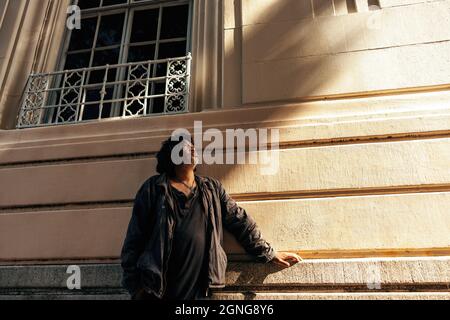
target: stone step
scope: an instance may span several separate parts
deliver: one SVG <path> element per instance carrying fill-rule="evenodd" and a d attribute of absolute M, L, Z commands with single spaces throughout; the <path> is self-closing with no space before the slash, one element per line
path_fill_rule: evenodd
<path fill-rule="evenodd" d="M 313 288 L 357 288 L 361 289 L 386 288 L 393 290 L 417 290 L 424 289 L 429 290 L 435 288 L 442 290 L 450 290 L 450 256 L 441 256 L 443 257 L 377 258 L 345 259 L 309 259 L 290 268 L 281 268 L 272 263 L 256 265 L 251 263 L 230 262 L 227 269 L 227 288 L 232 289 L 238 288 L 240 292 L 247 288 L 256 288 L 280 286 L 294 288 L 298 290 L 309 290 Z"/>
<path fill-rule="evenodd" d="M 283 269 L 271 263 L 265 264 L 237 261 L 228 264 L 226 288 L 213 292 L 213 298 L 218 300 L 241 299 L 440 299 L 448 299 L 450 292 L 450 257 L 424 257 L 422 258 L 387 258 L 307 260 L 291 268 Z M 67 272 L 68 265 L 48 265 L 0 266 L 0 299 L 110 299 L 117 300 L 130 298 L 120 285 L 122 273 L 120 264 L 80 264 L 81 276 L 81 290 L 67 290 L 67 279 L 71 276 Z"/>
<path fill-rule="evenodd" d="M 226 293 L 216 293 L 211 297 L 215 300 L 450 300 L 450 292 L 357 292 L 359 293 L 351 292 L 278 292 L 228 292 Z M 129 294 L 123 293 L 111 293 L 105 292 L 78 294 L 69 294 L 56 291 L 45 292 L 33 291 L 10 294 L 4 294 L 0 295 L 0 301 L 3 300 L 130 300 Z"/>

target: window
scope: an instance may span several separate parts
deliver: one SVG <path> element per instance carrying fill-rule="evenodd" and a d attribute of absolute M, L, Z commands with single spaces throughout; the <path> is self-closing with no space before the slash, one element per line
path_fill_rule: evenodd
<path fill-rule="evenodd" d="M 60 65 L 60 71 L 52 74 L 31 75 L 19 118 L 18 127 L 56 124 L 62 124 L 116 117 L 128 117 L 183 112 L 187 111 L 188 91 L 189 87 L 190 47 L 191 1 L 119 0 L 78 0 L 78 5 L 81 9 L 81 29 L 68 32 Z"/>

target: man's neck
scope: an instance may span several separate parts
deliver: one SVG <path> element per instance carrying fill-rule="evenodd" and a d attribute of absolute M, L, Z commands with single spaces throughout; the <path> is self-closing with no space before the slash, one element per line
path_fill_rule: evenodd
<path fill-rule="evenodd" d="M 195 171 L 190 168 L 180 167 L 181 168 L 176 168 L 175 172 L 176 178 L 177 180 L 190 184 L 195 180 L 195 176 L 194 172 Z"/>

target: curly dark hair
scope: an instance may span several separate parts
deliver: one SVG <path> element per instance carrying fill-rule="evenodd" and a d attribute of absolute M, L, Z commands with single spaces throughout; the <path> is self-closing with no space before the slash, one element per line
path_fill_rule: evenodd
<path fill-rule="evenodd" d="M 172 136 L 165 140 L 162 144 L 160 151 L 156 155 L 157 160 L 157 164 L 156 171 L 160 174 L 165 174 L 169 177 L 175 177 L 175 171 L 176 165 L 173 163 L 171 155 L 174 148 L 176 146 L 184 140 L 190 141 L 192 144 L 192 140 L 190 136 L 178 136 L 176 140 L 172 140 Z"/>

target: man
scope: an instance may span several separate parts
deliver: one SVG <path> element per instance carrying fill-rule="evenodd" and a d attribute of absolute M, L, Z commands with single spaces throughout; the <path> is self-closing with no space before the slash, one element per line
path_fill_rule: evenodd
<path fill-rule="evenodd" d="M 157 156 L 157 171 L 159 175 L 149 178 L 141 187 L 136 195 L 132 215 L 121 255 L 123 272 L 123 286 L 130 292 L 132 299 L 141 300 L 181 300 L 204 299 L 208 297 L 210 288 L 223 288 L 225 284 L 225 272 L 227 264 L 227 257 L 222 246 L 223 242 L 223 227 L 232 233 L 248 253 L 261 262 L 271 262 L 288 267 L 302 260 L 297 254 L 276 252 L 269 243 L 263 239 L 255 222 L 226 192 L 220 182 L 215 179 L 195 175 L 198 159 L 192 141 L 183 137 L 174 142 L 171 138 L 164 142 Z M 174 148 L 183 147 L 182 152 L 190 161 L 183 161 L 181 165 L 175 165 L 173 160 Z"/>

